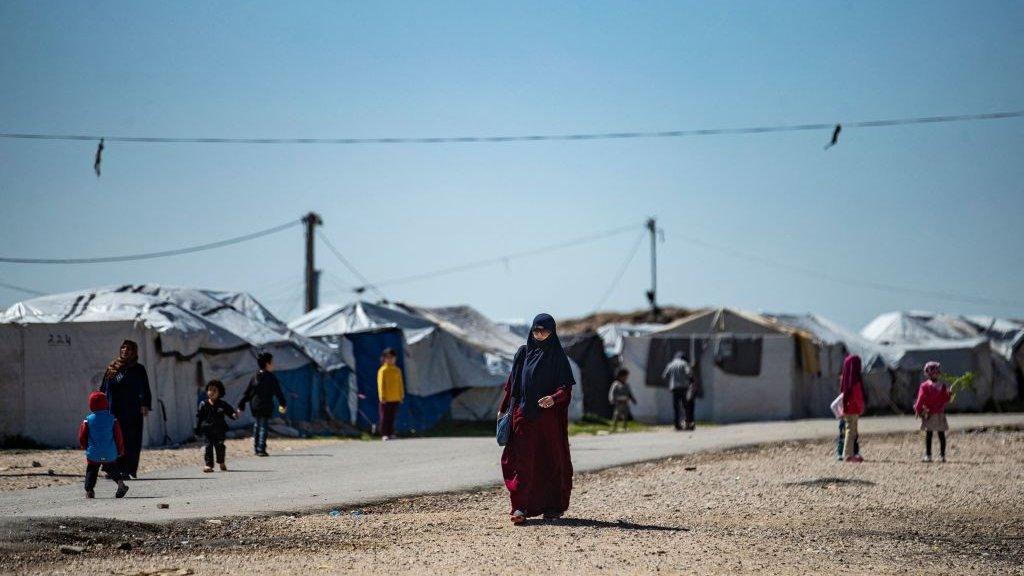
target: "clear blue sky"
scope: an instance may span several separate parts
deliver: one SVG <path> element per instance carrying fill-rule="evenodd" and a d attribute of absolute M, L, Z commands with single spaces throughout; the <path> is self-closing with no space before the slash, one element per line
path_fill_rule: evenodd
<path fill-rule="evenodd" d="M 823 152 L 829 134 L 816 132 L 655 140 L 387 146 L 284 146 L 108 143 L 102 179 L 91 174 L 93 142 L 0 141 L 0 256 L 90 256 L 165 249 L 247 233 L 317 210 L 326 222 L 325 233 L 371 279 L 410 274 L 542 245 L 658 216 L 665 231 L 660 273 L 661 301 L 681 305 L 728 305 L 757 311 L 815 311 L 856 329 L 884 310 L 919 309 L 1024 317 L 1024 308 L 951 302 L 832 283 L 687 243 L 689 236 L 820 271 L 877 282 L 1024 302 L 1024 119 L 845 131 L 837 148 Z M 176 136 L 376 137 L 654 130 L 834 121 L 1024 109 L 1024 2 L 814 2 L 529 3 L 3 2 L 0 7 L 0 131 Z M 387 289 L 390 298 L 426 305 L 470 303 L 495 318 L 528 317 L 543 309 L 561 317 L 589 312 L 607 289 L 635 239 L 628 235 L 510 264 Z M 287 319 L 298 311 L 302 273 L 302 232 L 293 231 L 205 254 L 137 263 L 85 266 L 0 265 L 0 281 L 52 292 L 141 281 L 250 291 Z M 649 277 L 646 246 L 609 299 L 606 308 L 641 308 Z M 326 270 L 324 302 L 351 300 L 338 286 L 358 283 L 321 247 L 317 261 Z M 0 305 L 25 297 L 0 287 Z"/>

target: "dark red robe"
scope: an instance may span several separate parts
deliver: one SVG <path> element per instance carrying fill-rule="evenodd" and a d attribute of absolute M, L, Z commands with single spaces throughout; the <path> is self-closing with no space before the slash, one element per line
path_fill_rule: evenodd
<path fill-rule="evenodd" d="M 516 407 L 512 419 L 512 432 L 501 458 L 502 470 L 505 484 L 510 493 L 511 513 L 521 509 L 528 517 L 540 515 L 561 516 L 569 507 L 573 473 L 568 440 L 568 408 L 571 396 L 571 387 L 560 387 L 552 396 L 556 405 L 542 411 L 532 419 L 524 418 L 521 408 Z M 510 384 L 506 381 L 501 409 L 503 413 L 508 409 L 511 395 Z"/>

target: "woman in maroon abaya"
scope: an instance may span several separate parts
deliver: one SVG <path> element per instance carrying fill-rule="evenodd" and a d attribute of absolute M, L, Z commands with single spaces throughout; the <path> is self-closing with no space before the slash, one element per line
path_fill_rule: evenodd
<path fill-rule="evenodd" d="M 568 359 L 558 339 L 554 318 L 547 314 L 540 314 L 534 319 L 527 345 L 520 348 L 515 357 L 511 373 L 505 385 L 505 393 L 498 416 L 512 409 L 512 424 L 510 437 L 501 458 L 504 481 L 510 493 L 512 522 L 519 525 L 528 517 L 543 515 L 547 520 L 561 517 L 568 508 L 572 486 L 572 468 L 568 440 L 568 407 L 574 382 Z"/>

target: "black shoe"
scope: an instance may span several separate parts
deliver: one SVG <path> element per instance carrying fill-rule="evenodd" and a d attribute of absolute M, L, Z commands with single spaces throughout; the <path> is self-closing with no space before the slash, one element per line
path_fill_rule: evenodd
<path fill-rule="evenodd" d="M 129 489 L 128 485 L 124 484 L 119 486 L 115 494 L 115 498 L 123 498 Z"/>
<path fill-rule="evenodd" d="M 269 455 L 266 451 L 256 452 L 256 456 L 261 457 L 268 457 Z"/>
<path fill-rule="evenodd" d="M 95 492 L 92 490 L 87 490 L 86 493 L 86 498 L 89 499 L 94 499 L 95 497 Z"/>

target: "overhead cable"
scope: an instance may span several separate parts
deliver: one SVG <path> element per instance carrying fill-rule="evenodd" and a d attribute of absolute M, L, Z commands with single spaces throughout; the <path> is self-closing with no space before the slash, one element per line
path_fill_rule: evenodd
<path fill-rule="evenodd" d="M 833 141 L 838 137 L 837 121 L 803 124 L 787 124 L 729 128 L 689 129 L 657 131 L 595 132 L 590 133 L 423 137 L 389 137 L 289 138 L 269 137 L 263 138 L 131 136 L 113 136 L 102 134 L 69 134 L 8 132 L 0 133 L 0 138 L 26 140 L 95 141 L 139 143 L 256 144 L 286 145 L 299 144 L 341 145 L 394 144 L 437 144 L 607 140 L 753 134 L 804 131 L 833 130 Z M 1024 117 L 1024 110 L 933 116 L 911 117 L 843 122 L 842 128 L 870 128 L 1004 119 Z"/>
<path fill-rule="evenodd" d="M 959 294 L 950 292 L 920 289 L 874 281 L 857 277 L 841 275 L 782 261 L 708 242 L 700 238 L 674 233 L 674 237 L 679 238 L 686 242 L 707 248 L 739 258 L 788 270 L 807 276 L 845 285 L 854 285 L 886 292 L 901 293 L 947 301 L 992 306 L 1016 308 L 1024 308 L 1024 302 L 1015 302 L 978 296 Z"/>
<path fill-rule="evenodd" d="M 214 242 L 176 249 L 138 254 L 82 258 L 50 258 L 0 257 L 0 263 L 35 264 L 87 264 L 121 262 L 143 260 L 174 256 L 198 252 L 222 247 L 243 242 L 276 233 L 301 224 L 301 220 L 295 220 L 281 225 L 248 234 Z"/>
<path fill-rule="evenodd" d="M 639 224 L 632 224 L 592 234 L 528 250 L 470 262 L 437 270 L 399 277 L 390 278 L 376 282 L 376 286 L 394 285 L 430 279 L 437 277 L 508 262 L 517 259 L 542 254 L 592 242 L 636 230 L 642 226 Z"/>

